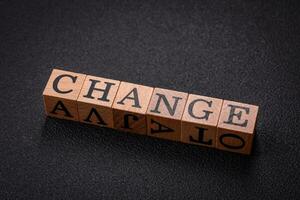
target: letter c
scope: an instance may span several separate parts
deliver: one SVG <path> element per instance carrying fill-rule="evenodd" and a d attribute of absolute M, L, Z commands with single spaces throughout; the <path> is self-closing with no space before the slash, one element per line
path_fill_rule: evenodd
<path fill-rule="evenodd" d="M 73 89 L 68 90 L 64 91 L 62 91 L 62 90 L 58 88 L 58 84 L 61 79 L 65 77 L 67 77 L 71 79 L 73 83 L 75 83 L 77 79 L 77 76 L 72 76 L 67 74 L 64 74 L 57 76 L 53 82 L 53 87 L 54 91 L 61 94 L 65 94 L 69 93 L 73 91 Z"/>

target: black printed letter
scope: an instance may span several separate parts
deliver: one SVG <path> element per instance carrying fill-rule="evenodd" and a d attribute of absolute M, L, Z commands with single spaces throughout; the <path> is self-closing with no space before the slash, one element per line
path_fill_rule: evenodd
<path fill-rule="evenodd" d="M 92 108 L 87 118 L 83 120 L 86 122 L 88 122 L 92 123 L 91 119 L 90 119 L 93 114 L 95 114 L 95 116 L 96 116 L 98 120 L 97 124 L 105 126 L 107 125 L 99 114 L 95 108 Z"/>
<path fill-rule="evenodd" d="M 208 120 L 209 114 L 213 113 L 214 112 L 203 110 L 203 112 L 206 113 L 202 116 L 196 116 L 193 111 L 194 106 L 196 102 L 202 102 L 200 101 L 207 103 L 209 108 L 210 107 L 212 106 L 212 101 L 207 101 L 203 99 L 196 99 L 194 100 L 190 103 L 188 108 L 188 112 L 190 115 L 191 116 L 197 119 L 203 119 Z"/>
<path fill-rule="evenodd" d="M 244 139 L 237 135 L 233 134 L 224 134 L 222 135 L 221 135 L 219 139 L 221 144 L 226 147 L 232 149 L 240 149 L 244 147 L 245 146 L 245 142 Z M 227 138 L 225 137 L 229 137 L 237 139 L 241 141 L 241 144 L 237 146 L 234 146 L 227 144 L 224 143 L 224 138 Z"/>
<path fill-rule="evenodd" d="M 72 82 L 75 83 L 77 78 L 77 76 L 73 76 L 66 74 L 61 75 L 57 76 L 53 82 L 53 88 L 55 92 L 63 94 L 69 93 L 73 91 L 72 89 L 65 91 L 63 91 L 58 88 L 58 84 L 60 80 L 64 77 L 68 77 L 71 78 Z"/>
<path fill-rule="evenodd" d="M 191 136 L 189 136 L 190 141 L 192 142 L 208 145 L 212 145 L 212 141 L 211 139 L 207 141 L 204 141 L 204 133 L 207 129 L 208 131 L 208 129 L 198 127 L 194 127 L 198 129 L 198 140 L 195 139 Z"/>
<path fill-rule="evenodd" d="M 101 82 L 97 80 L 90 79 L 91 83 L 88 93 L 82 97 L 84 97 L 94 99 L 94 96 L 93 98 L 92 94 L 94 90 L 98 91 L 102 91 L 103 93 L 102 97 L 99 97 L 98 100 L 109 102 L 109 99 L 107 99 L 109 91 L 111 87 L 111 86 L 115 85 L 114 83 L 104 82 L 106 85 L 105 89 L 96 88 L 96 83 Z"/>
<path fill-rule="evenodd" d="M 160 113 L 159 108 L 159 106 L 162 99 L 167 108 L 170 115 L 173 116 L 175 113 L 178 102 L 178 101 L 182 99 L 183 98 L 173 96 L 173 100 L 174 98 L 175 100 L 173 107 L 171 107 L 171 106 L 167 99 L 165 95 L 157 93 L 156 94 L 158 97 L 157 103 L 154 109 L 149 112 Z"/>
<path fill-rule="evenodd" d="M 152 119 L 151 120 L 151 124 L 155 124 L 158 125 L 158 129 L 152 129 L 151 127 L 151 134 L 166 132 L 174 132 L 174 130 L 157 122 Z"/>
<path fill-rule="evenodd" d="M 137 93 L 137 88 L 133 88 L 133 90 L 128 93 L 121 101 L 117 102 L 117 104 L 120 104 L 124 105 L 124 101 L 127 99 L 134 100 L 134 105 L 131 106 L 138 108 L 141 108 L 139 101 L 138 92 Z M 133 97 L 132 97 L 129 95 L 133 94 Z"/>
<path fill-rule="evenodd" d="M 139 118 L 137 116 L 130 114 L 125 114 L 124 117 L 124 126 L 122 128 L 132 129 L 129 124 L 129 119 L 131 116 L 132 120 L 137 121 L 138 121 Z"/>
<path fill-rule="evenodd" d="M 246 114 L 249 114 L 249 109 L 248 107 L 244 107 L 232 105 L 227 105 L 230 107 L 231 107 L 229 116 L 227 121 L 224 121 L 224 123 L 231 124 L 243 127 L 246 127 L 248 122 L 248 120 L 246 120 L 242 123 L 234 123 L 233 121 L 233 117 L 235 116 L 239 119 L 237 120 L 241 120 L 242 112 L 242 111 L 237 112 L 239 113 L 235 113 L 236 109 L 239 108 L 237 109 L 242 109 L 246 111 Z"/>
<path fill-rule="evenodd" d="M 62 111 L 64 112 L 66 117 L 73 117 L 67 109 L 62 102 L 63 101 L 58 101 L 54 108 L 50 113 L 55 114 L 59 114 L 55 111 L 59 110 L 57 111 Z"/>

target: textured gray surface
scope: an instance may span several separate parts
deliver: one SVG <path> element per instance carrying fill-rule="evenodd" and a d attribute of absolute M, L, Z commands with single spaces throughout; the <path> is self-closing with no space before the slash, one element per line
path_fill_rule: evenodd
<path fill-rule="evenodd" d="M 274 1 L 267 3 L 256 1 L 233 1 L 229 3 L 205 1 L 170 1 L 102 2 L 88 1 L 84 2 L 38 1 L 0 1 L 0 87 L 1 91 L 0 106 L 1 129 L 0 140 L 0 199 L 176 199 L 260 199 L 299 199 L 299 144 L 299 116 L 300 110 L 299 87 L 299 5 L 289 1 Z M 250 157 L 128 134 L 108 129 L 95 127 L 67 121 L 45 118 L 41 94 L 51 71 L 56 65 L 63 69 L 153 86 L 161 87 L 259 105 L 260 110 L 253 153 Z"/>

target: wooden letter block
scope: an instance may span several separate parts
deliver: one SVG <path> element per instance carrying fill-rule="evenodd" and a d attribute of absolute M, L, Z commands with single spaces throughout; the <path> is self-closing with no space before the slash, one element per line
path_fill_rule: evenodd
<path fill-rule="evenodd" d="M 230 101 L 224 100 L 219 120 L 218 125 L 216 148 L 223 150 L 245 154 L 250 154 L 251 152 L 252 145 L 254 134 L 255 125 L 258 112 L 258 106 L 246 104 Z"/>
<path fill-rule="evenodd" d="M 118 92 L 113 105 L 114 113 L 114 118 L 115 128 L 119 130 L 135 133 L 141 134 L 145 135 L 147 130 L 146 118 L 146 114 L 147 108 L 149 104 L 153 90 L 153 88 L 151 87 L 124 82 L 121 82 Z"/>
<path fill-rule="evenodd" d="M 191 94 L 189 95 L 182 118 L 182 128 L 181 141 L 185 143 L 195 144 L 203 146 L 211 147 L 215 147 L 216 140 L 217 126 L 220 113 L 223 101 L 224 100 L 208 97 Z"/>
<path fill-rule="evenodd" d="M 86 76 L 85 74 L 74 73 L 72 72 L 54 69 L 51 74 L 43 93 L 44 102 L 45 106 L 46 114 L 53 117 L 78 121 L 78 116 L 77 103 L 76 101 L 81 89 Z"/>
<path fill-rule="evenodd" d="M 84 83 L 81 91 L 77 100 L 78 106 L 79 117 L 79 121 L 100 126 L 114 128 L 113 121 L 113 112 L 112 105 L 116 95 L 119 87 L 120 81 L 103 78 L 99 77 L 91 76 L 87 76 Z"/>
<path fill-rule="evenodd" d="M 181 119 L 184 109 L 188 94 L 186 93 L 170 90 L 158 88 L 155 88 L 147 112 L 147 124 L 148 128 L 147 133 L 150 136 L 171 140 L 176 141 L 180 141 L 181 137 Z"/>

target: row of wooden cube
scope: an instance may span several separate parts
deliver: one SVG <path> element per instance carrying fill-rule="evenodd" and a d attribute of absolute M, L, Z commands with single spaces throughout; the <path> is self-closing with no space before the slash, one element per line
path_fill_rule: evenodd
<path fill-rule="evenodd" d="M 47 115 L 59 118 L 67 119 L 116 129 L 170 140 L 193 144 L 246 154 L 250 154 L 254 135 L 254 131 L 258 108 L 257 106 L 181 92 L 159 88 L 155 88 L 136 84 L 71 72 L 62 70 L 54 69 L 49 79 L 43 94 L 46 112 Z"/>

